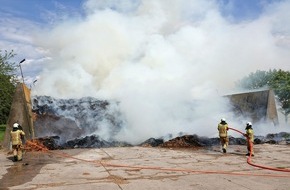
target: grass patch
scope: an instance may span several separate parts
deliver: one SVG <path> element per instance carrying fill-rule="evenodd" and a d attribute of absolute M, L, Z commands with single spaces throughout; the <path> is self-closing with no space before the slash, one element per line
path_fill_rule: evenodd
<path fill-rule="evenodd" d="M 1 143 L 4 139 L 5 132 L 6 128 L 6 125 L 4 124 L 2 125 L 0 125 L 0 141 Z"/>

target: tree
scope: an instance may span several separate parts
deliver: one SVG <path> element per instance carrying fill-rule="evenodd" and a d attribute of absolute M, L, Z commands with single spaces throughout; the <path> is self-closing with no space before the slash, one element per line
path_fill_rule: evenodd
<path fill-rule="evenodd" d="M 273 76 L 270 82 L 270 86 L 274 89 L 275 93 L 276 94 L 278 99 L 281 104 L 282 112 L 285 116 L 285 120 L 287 124 L 288 118 L 289 113 L 290 115 L 290 73 L 289 71 L 285 71 L 279 70 Z"/>
<path fill-rule="evenodd" d="M 249 76 L 244 77 L 242 80 L 238 81 L 236 85 L 239 87 L 246 89 L 252 90 L 255 89 L 259 89 L 265 87 L 271 87 L 269 86 L 272 80 L 272 79 L 277 72 L 277 70 L 262 71 L 258 70 L 254 73 L 250 73 Z"/>
<path fill-rule="evenodd" d="M 4 52 L 0 50 L 0 124 L 6 124 L 7 120 L 9 116 L 10 109 L 13 99 L 13 95 L 15 90 L 17 79 L 16 81 L 16 76 L 15 72 L 17 67 L 16 68 L 15 63 L 10 61 L 15 55 L 14 51 L 9 52 L 5 51 Z"/>
<path fill-rule="evenodd" d="M 285 115 L 285 120 L 287 124 L 287 120 L 288 116 L 290 113 L 290 72 L 288 71 L 284 71 L 280 69 L 281 70 L 276 70 L 262 71 L 258 70 L 254 73 L 251 73 L 236 83 L 237 87 L 240 87 L 251 90 L 266 87 L 273 89 L 274 93 L 275 93 L 276 97 L 281 105 L 281 113 Z"/>

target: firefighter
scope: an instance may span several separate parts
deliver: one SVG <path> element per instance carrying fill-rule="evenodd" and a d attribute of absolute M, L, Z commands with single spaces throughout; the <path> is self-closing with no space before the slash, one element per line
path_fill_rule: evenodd
<path fill-rule="evenodd" d="M 247 122 L 245 130 L 246 130 L 246 134 L 243 136 L 247 137 L 247 147 L 248 153 L 245 155 L 249 156 L 252 155 L 250 156 L 254 156 L 253 146 L 254 140 L 254 132 L 252 127 L 252 123 L 251 122 Z"/>
<path fill-rule="evenodd" d="M 228 144 L 229 141 L 227 132 L 229 128 L 228 129 L 228 125 L 225 119 L 223 118 L 222 118 L 220 123 L 218 125 L 219 136 L 222 148 L 223 153 L 226 153 L 226 151 Z"/>
<path fill-rule="evenodd" d="M 12 131 L 10 132 L 12 144 L 13 156 L 14 156 L 13 158 L 14 160 L 12 161 L 21 161 L 22 159 L 22 150 L 23 152 L 22 138 L 24 138 L 25 134 L 22 130 L 23 129 L 19 129 L 19 126 L 21 126 L 17 123 L 15 123 L 14 122 Z"/>

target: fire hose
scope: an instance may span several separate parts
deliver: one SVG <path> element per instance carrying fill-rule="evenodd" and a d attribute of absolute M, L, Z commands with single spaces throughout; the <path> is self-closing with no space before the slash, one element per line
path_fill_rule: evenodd
<path fill-rule="evenodd" d="M 33 141 L 26 141 L 27 146 L 31 147 L 32 148 L 45 153 L 57 155 L 62 157 L 67 158 L 78 160 L 84 162 L 90 163 L 105 167 L 105 166 L 110 167 L 129 168 L 134 169 L 155 170 L 165 171 L 178 172 L 196 173 L 203 174 L 222 174 L 226 175 L 245 176 L 268 177 L 274 177 L 276 178 L 278 177 L 285 178 L 283 177 L 290 178 L 290 176 L 288 175 L 274 174 L 262 174 L 250 173 L 240 172 L 220 171 L 200 170 L 187 169 L 181 168 L 166 168 L 155 166 L 135 166 L 119 164 L 112 164 L 97 160 L 88 160 L 72 156 L 63 152 L 58 152 L 52 151 L 48 149 L 43 145 L 39 144 L 39 143 L 32 140 Z"/>
<path fill-rule="evenodd" d="M 288 169 L 280 168 L 276 168 L 264 166 L 252 163 L 251 159 L 252 157 L 253 147 L 253 143 L 248 136 L 246 136 L 247 140 L 248 144 L 249 142 L 250 148 L 250 153 L 248 158 L 247 159 L 247 163 L 252 166 L 263 169 L 271 170 L 276 171 L 286 172 L 290 172 L 290 170 Z M 244 137 L 245 135 L 246 134 L 236 129 L 232 128 L 229 127 L 229 129 L 237 132 L 243 135 Z"/>

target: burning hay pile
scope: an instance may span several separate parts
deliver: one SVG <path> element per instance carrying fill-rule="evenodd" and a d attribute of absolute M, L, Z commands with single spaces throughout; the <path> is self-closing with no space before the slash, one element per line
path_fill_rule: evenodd
<path fill-rule="evenodd" d="M 114 147 L 135 146 L 129 143 L 117 141 L 114 138 L 122 128 L 126 126 L 126 122 L 118 107 L 118 103 L 113 101 L 103 101 L 92 98 L 72 99 L 67 100 L 61 99 L 57 99 L 47 96 L 38 96 L 33 98 L 33 111 L 36 117 L 34 124 L 37 143 L 38 142 L 50 150 L 58 149 L 77 148 L 95 148 Z M 192 135 L 181 135 L 166 141 L 164 138 L 150 138 L 137 146 L 172 148 L 195 148 L 219 145 L 219 138 L 212 138 L 202 137 L 194 134 Z M 278 134 L 270 134 L 265 137 L 258 137 L 254 140 L 256 144 L 267 143 L 278 143 L 282 142 L 290 144 L 290 137 L 289 133 L 280 133 Z M 243 137 L 239 138 L 230 137 L 230 145 L 245 145 L 247 140 Z"/>
<path fill-rule="evenodd" d="M 113 141 L 111 142 L 103 140 L 96 136 L 88 136 L 71 140 L 63 144 L 59 144 L 59 137 L 55 136 L 51 137 L 44 137 L 35 139 L 34 141 L 41 145 L 50 150 L 61 149 L 84 148 L 97 148 L 120 147 L 130 147 L 135 145 L 124 142 Z M 219 138 L 214 138 L 200 137 L 197 135 L 185 135 L 178 137 L 174 138 L 167 141 L 165 141 L 161 138 L 155 139 L 156 138 L 151 138 L 136 146 L 150 147 L 173 148 L 197 148 L 214 146 L 219 145 Z M 290 133 L 283 132 L 276 134 L 269 134 L 265 137 L 259 137 L 255 138 L 254 143 L 257 144 L 269 143 L 270 144 L 290 144 Z M 246 145 L 246 140 L 243 138 L 238 138 L 230 137 L 229 140 L 230 140 L 229 145 Z"/>
<path fill-rule="evenodd" d="M 34 128 L 35 128 L 35 137 L 57 136 L 60 139 L 56 140 L 61 144 L 64 144 L 68 141 L 81 137 L 91 136 L 95 134 L 101 135 L 105 140 L 112 141 L 121 128 L 126 125 L 122 115 L 119 109 L 118 103 L 114 101 L 103 101 L 89 97 L 78 99 L 57 99 L 47 96 L 35 96 L 33 100 L 32 110 L 35 116 Z"/>
<path fill-rule="evenodd" d="M 184 135 L 186 136 L 178 137 L 177 137 L 168 141 L 167 141 L 160 145 L 161 147 L 176 148 L 183 148 L 200 147 L 204 145 L 199 141 L 199 139 L 197 135 Z"/>

